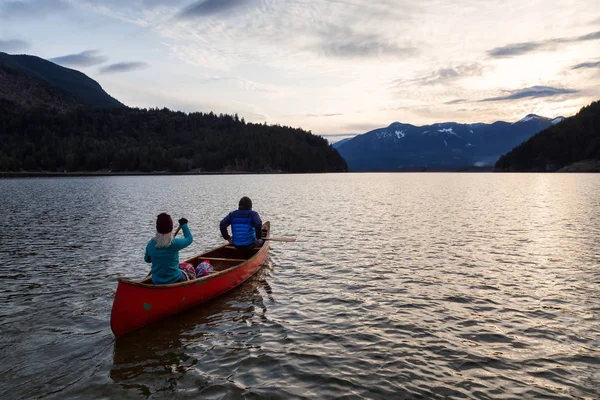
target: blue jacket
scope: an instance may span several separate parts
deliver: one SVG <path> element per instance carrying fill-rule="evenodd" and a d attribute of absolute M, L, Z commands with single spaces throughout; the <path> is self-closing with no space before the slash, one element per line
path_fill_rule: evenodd
<path fill-rule="evenodd" d="M 156 249 L 156 241 L 150 240 L 146 247 L 144 259 L 147 263 L 152 263 L 151 274 L 152 272 L 152 280 L 154 284 L 166 284 L 178 282 L 182 276 L 182 272 L 179 267 L 179 251 L 188 246 L 193 242 L 193 237 L 186 223 L 182 227 L 184 238 L 174 238 L 170 246 L 166 248 Z"/>
<path fill-rule="evenodd" d="M 220 230 L 223 238 L 227 240 L 231 238 L 226 228 L 231 224 L 232 237 L 233 235 L 232 244 L 237 247 L 244 247 L 253 244 L 262 234 L 262 222 L 257 212 L 250 209 L 238 209 L 228 214 L 220 223 Z"/>

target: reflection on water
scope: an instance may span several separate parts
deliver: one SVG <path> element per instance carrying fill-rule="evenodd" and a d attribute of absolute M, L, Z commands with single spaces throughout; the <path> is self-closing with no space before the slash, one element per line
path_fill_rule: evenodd
<path fill-rule="evenodd" d="M 0 398 L 233 398 L 506 399 L 600 399 L 600 174 L 334 174 L 308 175 L 117 177 L 0 180 L 0 216 L 0 375 Z M 163 210 L 188 219 L 196 241 L 180 255 L 185 259 L 223 243 L 217 225 L 244 194 L 250 197 L 263 219 L 272 222 L 273 235 L 299 237 L 296 243 L 272 243 L 267 268 L 237 289 L 204 305 L 115 340 L 108 324 L 117 277 L 143 278 L 149 269 L 142 259 L 146 241 L 153 235 L 155 216 Z"/>

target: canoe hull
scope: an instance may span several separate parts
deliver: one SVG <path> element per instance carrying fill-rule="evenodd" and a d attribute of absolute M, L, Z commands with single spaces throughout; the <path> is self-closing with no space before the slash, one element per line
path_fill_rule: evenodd
<path fill-rule="evenodd" d="M 252 276 L 262 267 L 268 252 L 269 244 L 267 240 L 254 256 L 238 265 L 223 271 L 217 272 L 206 277 L 182 283 L 167 285 L 154 285 L 120 279 L 114 299 L 111 315 L 111 328 L 115 336 L 118 337 L 171 315 L 175 314 L 207 301 L 236 287 Z M 202 255 L 185 261 L 190 262 L 202 258 Z M 226 247 L 226 245 L 212 251 L 214 252 Z"/>

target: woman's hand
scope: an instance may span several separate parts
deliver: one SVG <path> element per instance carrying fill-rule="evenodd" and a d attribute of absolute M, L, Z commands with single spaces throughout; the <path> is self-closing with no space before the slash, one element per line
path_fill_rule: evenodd
<path fill-rule="evenodd" d="M 180 225 L 188 224 L 188 220 L 185 218 L 180 218 L 182 219 L 178 219 L 180 220 L 178 221 Z"/>

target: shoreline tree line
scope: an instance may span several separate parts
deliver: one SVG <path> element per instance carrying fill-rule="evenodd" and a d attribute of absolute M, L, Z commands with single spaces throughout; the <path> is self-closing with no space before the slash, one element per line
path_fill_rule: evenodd
<path fill-rule="evenodd" d="M 0 99 L 0 171 L 10 172 L 27 171 L 69 172 L 109 170 L 113 172 L 184 172 L 196 170 L 210 172 L 242 171 L 247 172 L 347 172 L 346 162 L 324 138 L 298 128 L 274 125 L 247 123 L 236 115 L 194 112 L 189 114 L 164 108 L 146 109 L 124 107 L 110 108 L 78 107 L 63 113 L 48 107 L 24 107 L 13 102 Z"/>

